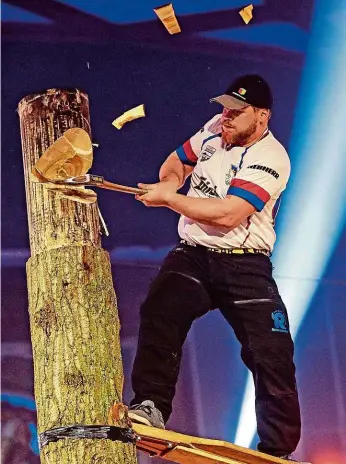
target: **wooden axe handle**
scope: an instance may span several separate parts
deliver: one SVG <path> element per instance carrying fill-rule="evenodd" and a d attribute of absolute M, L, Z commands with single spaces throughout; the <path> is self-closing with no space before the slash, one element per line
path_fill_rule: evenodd
<path fill-rule="evenodd" d="M 130 187 L 118 184 L 112 183 L 108 181 L 104 180 L 101 184 L 97 184 L 98 187 L 106 189 L 111 190 L 128 193 L 132 194 L 139 195 L 147 193 L 147 190 L 142 189 L 133 187 Z"/>

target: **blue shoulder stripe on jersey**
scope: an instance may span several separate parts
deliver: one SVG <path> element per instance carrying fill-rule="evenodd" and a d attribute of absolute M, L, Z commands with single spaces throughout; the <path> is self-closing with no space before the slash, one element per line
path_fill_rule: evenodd
<path fill-rule="evenodd" d="M 210 140 L 216 137 L 221 137 L 221 134 L 214 134 L 216 135 L 212 135 L 203 140 L 201 147 L 201 149 L 202 149 L 205 143 Z"/>
<path fill-rule="evenodd" d="M 183 162 L 181 163 L 191 166 L 195 166 L 196 164 L 197 163 L 193 162 L 187 158 L 186 154 L 182 146 L 181 146 L 175 150 L 178 155 L 179 159 Z"/>
<path fill-rule="evenodd" d="M 247 201 L 252 205 L 255 207 L 258 212 L 262 211 L 265 205 L 265 202 L 264 202 L 254 194 L 253 193 L 238 187 L 231 186 L 228 190 L 227 195 L 233 195 L 242 198 Z"/>

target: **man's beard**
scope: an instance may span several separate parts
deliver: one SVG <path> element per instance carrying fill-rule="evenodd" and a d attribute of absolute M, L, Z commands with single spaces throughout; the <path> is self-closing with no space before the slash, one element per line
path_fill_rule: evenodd
<path fill-rule="evenodd" d="M 225 132 L 222 126 L 222 140 L 227 144 L 229 144 L 237 146 L 243 146 L 247 144 L 248 143 L 248 139 L 256 132 L 257 127 L 256 122 L 253 122 L 246 130 L 239 132 Z"/>

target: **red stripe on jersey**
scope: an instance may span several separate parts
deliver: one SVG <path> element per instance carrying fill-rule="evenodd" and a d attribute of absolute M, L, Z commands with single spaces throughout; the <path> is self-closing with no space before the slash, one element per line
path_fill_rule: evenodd
<path fill-rule="evenodd" d="M 183 144 L 183 148 L 186 155 L 188 159 L 192 162 L 196 163 L 198 159 L 194 152 L 193 151 L 191 146 L 190 139 Z"/>
<path fill-rule="evenodd" d="M 260 199 L 265 203 L 270 199 L 270 194 L 265 190 L 261 187 L 251 182 L 245 180 L 239 179 L 235 178 L 237 179 L 233 179 L 231 183 L 231 187 L 237 187 L 250 192 L 257 196 Z"/>

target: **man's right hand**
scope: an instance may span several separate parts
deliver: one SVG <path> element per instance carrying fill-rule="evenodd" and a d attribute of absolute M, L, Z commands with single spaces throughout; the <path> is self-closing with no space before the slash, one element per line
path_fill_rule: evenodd
<path fill-rule="evenodd" d="M 146 193 L 137 195 L 135 198 L 143 203 L 146 207 L 158 207 L 167 206 L 168 202 L 171 197 L 177 193 L 178 183 L 173 181 L 160 181 L 159 183 L 151 184 L 138 183 L 138 186 L 142 189 L 146 190 Z"/>
<path fill-rule="evenodd" d="M 161 191 L 167 191 L 171 192 L 176 193 L 179 188 L 179 181 L 178 177 L 175 176 L 170 179 L 164 179 L 157 183 L 149 184 L 139 183 L 137 184 L 139 188 L 146 190 L 154 190 L 158 189 Z"/>

